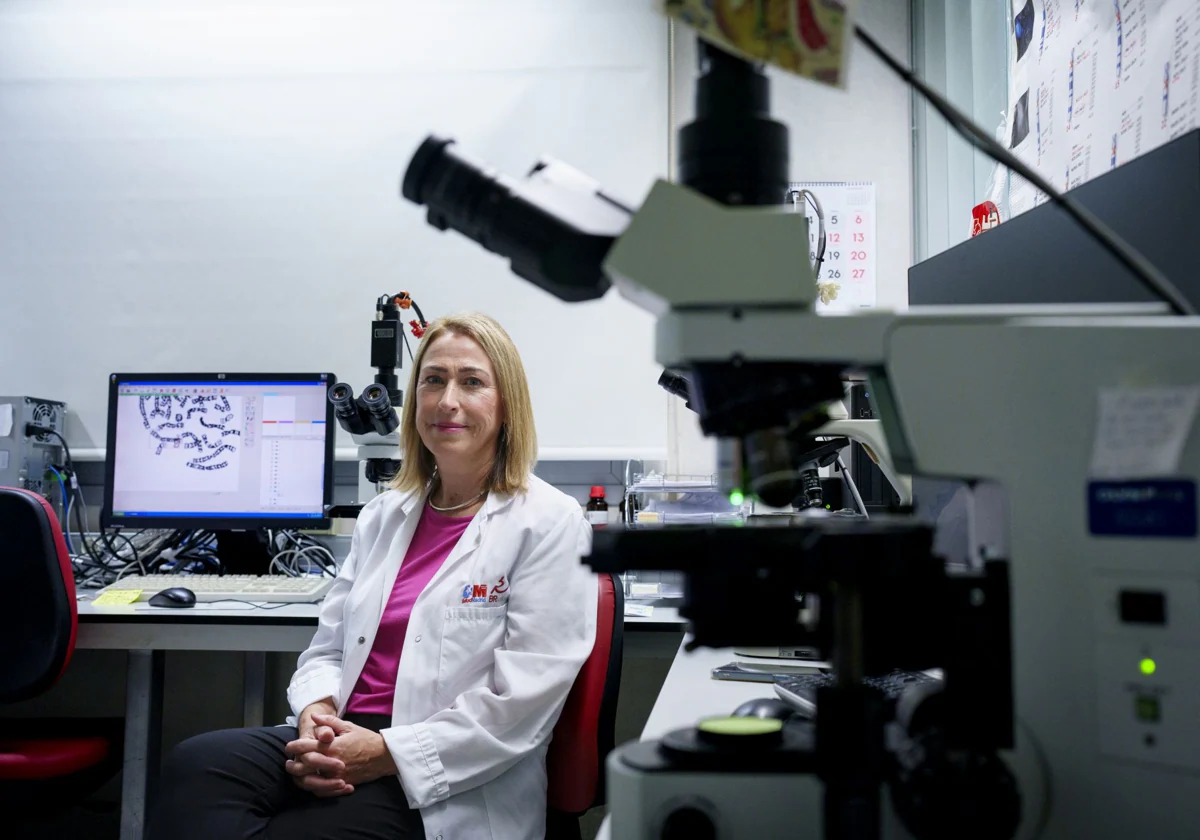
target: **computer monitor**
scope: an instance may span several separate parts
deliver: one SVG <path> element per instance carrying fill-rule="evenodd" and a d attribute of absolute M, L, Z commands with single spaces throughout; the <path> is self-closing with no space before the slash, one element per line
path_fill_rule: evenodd
<path fill-rule="evenodd" d="M 106 477 L 102 525 L 138 528 L 201 529 L 218 532 L 218 554 L 228 572 L 267 572 L 265 544 L 257 539 L 256 528 L 328 528 L 333 496 L 334 413 L 326 392 L 337 381 L 333 374 L 219 374 L 112 374 L 109 383 Z"/>

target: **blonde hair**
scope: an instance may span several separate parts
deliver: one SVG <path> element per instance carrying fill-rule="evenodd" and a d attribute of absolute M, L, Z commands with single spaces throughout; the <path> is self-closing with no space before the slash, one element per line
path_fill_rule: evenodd
<path fill-rule="evenodd" d="M 519 353 L 511 338 L 495 319 L 480 313 L 469 312 L 436 319 L 427 329 L 418 347 L 409 376 L 408 391 L 401 411 L 400 426 L 402 466 L 390 486 L 401 491 L 419 491 L 426 488 L 435 475 L 435 459 L 419 436 L 416 419 L 417 391 L 423 358 L 434 341 L 445 333 L 469 337 L 479 344 L 492 363 L 505 416 L 497 440 L 495 460 L 488 481 L 488 491 L 508 494 L 526 490 L 529 476 L 537 459 L 537 439 L 527 379 Z"/>

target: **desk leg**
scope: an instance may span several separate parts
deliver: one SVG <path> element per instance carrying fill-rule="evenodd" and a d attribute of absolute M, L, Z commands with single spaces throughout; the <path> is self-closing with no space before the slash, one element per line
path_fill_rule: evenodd
<path fill-rule="evenodd" d="M 244 654 L 243 726 L 248 727 L 260 727 L 264 725 L 266 670 L 266 653 L 250 651 Z"/>
<path fill-rule="evenodd" d="M 130 650 L 128 654 L 120 835 L 120 840 L 142 840 L 148 810 L 152 805 L 158 782 L 161 742 L 164 651 Z"/>

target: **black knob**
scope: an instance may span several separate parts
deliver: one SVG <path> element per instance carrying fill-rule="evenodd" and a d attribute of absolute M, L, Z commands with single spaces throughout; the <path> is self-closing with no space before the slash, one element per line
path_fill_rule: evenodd
<path fill-rule="evenodd" d="M 973 752 L 951 754 L 941 749 L 935 736 L 914 739 L 921 746 L 912 753 L 924 758 L 907 766 L 902 761 L 891 784 L 893 806 L 905 828 L 918 840 L 959 840 L 968 836 L 974 840 L 1012 840 L 1021 822 L 1021 796 L 1016 778 L 996 754 Z"/>
<path fill-rule="evenodd" d="M 717 840 L 717 832 L 716 827 L 709 815 L 700 809 L 689 807 L 684 807 L 671 812 L 664 821 L 660 835 L 663 840 Z"/>

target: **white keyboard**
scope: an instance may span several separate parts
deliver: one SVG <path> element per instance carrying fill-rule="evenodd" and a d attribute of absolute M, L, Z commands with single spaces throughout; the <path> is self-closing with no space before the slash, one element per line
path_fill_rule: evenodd
<path fill-rule="evenodd" d="M 197 602 L 213 602 L 227 600 L 278 603 L 307 603 L 320 601 L 335 580 L 331 577 L 311 575 L 292 577 L 281 575 L 258 576 L 246 575 L 133 575 L 125 577 L 100 591 L 129 590 L 141 590 L 138 602 L 144 602 L 163 590 L 173 588 L 185 588 L 195 593 Z"/>

